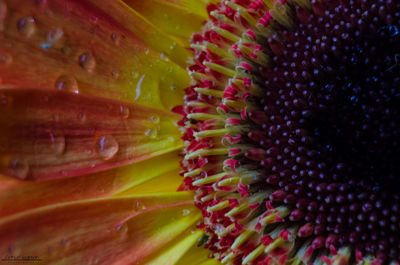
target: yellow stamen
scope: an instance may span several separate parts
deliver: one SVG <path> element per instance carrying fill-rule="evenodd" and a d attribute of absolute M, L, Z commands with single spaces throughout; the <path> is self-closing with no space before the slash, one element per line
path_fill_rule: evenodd
<path fill-rule="evenodd" d="M 219 64 L 208 62 L 204 62 L 204 65 L 211 69 L 212 70 L 222 74 L 229 77 L 233 77 L 237 74 L 236 71 L 229 68 L 223 66 Z"/>
<path fill-rule="evenodd" d="M 225 1 L 225 4 L 233 9 L 238 11 L 241 16 L 253 26 L 257 24 L 257 20 L 248 13 L 248 11 L 241 6 L 229 1 Z"/>
<path fill-rule="evenodd" d="M 235 226 L 235 225 L 233 222 L 232 224 L 228 226 L 224 229 L 221 231 L 216 231 L 216 234 L 220 237 L 227 235 L 228 233 L 234 230 Z"/>
<path fill-rule="evenodd" d="M 268 8 L 271 9 L 273 8 L 273 5 L 274 1 L 272 0 L 263 0 L 263 1 Z"/>
<path fill-rule="evenodd" d="M 267 216 L 261 219 L 260 222 L 261 225 L 264 226 L 268 224 L 274 223 L 276 220 L 277 215 L 276 213 L 272 213 Z"/>
<path fill-rule="evenodd" d="M 213 183 L 217 181 L 221 178 L 228 174 L 225 173 L 224 171 L 223 173 L 221 173 L 206 177 L 207 178 L 200 179 L 193 182 L 193 185 L 198 186 L 200 186 L 206 184 Z"/>
<path fill-rule="evenodd" d="M 238 36 L 226 30 L 219 27 L 213 26 L 212 25 L 212 30 L 213 30 L 223 37 L 234 42 L 237 42 L 241 39 Z"/>
<path fill-rule="evenodd" d="M 203 51 L 205 51 L 205 46 L 204 45 L 196 44 L 191 44 L 190 46 L 191 48 Z"/>
<path fill-rule="evenodd" d="M 278 247 L 279 247 L 286 242 L 287 242 L 287 241 L 280 237 L 277 238 L 270 244 L 265 248 L 265 253 L 271 252 L 272 251 Z"/>
<path fill-rule="evenodd" d="M 290 212 L 288 208 L 281 206 L 277 208 L 276 208 L 273 213 L 271 213 L 265 217 L 260 220 L 260 224 L 265 227 L 268 223 L 269 224 L 275 223 L 278 217 L 282 218 L 282 219 L 286 217 Z"/>
<path fill-rule="evenodd" d="M 210 15 L 220 21 L 226 23 L 230 24 L 233 21 L 229 19 L 225 14 L 214 11 L 213 11 L 209 13 L 211 14 Z"/>
<path fill-rule="evenodd" d="M 252 261 L 254 260 L 263 253 L 266 247 L 264 245 L 260 244 L 260 245 L 244 258 L 242 264 L 248 264 Z"/>
<path fill-rule="evenodd" d="M 185 159 L 193 159 L 200 156 L 206 156 L 223 155 L 227 155 L 229 151 L 227 148 L 216 148 L 214 149 L 200 149 L 194 152 L 190 153 L 185 156 Z"/>
<path fill-rule="evenodd" d="M 243 174 L 241 178 L 241 182 L 243 185 L 247 185 L 252 184 L 259 181 L 261 176 L 258 172 L 253 171 L 249 171 L 244 174 Z"/>
<path fill-rule="evenodd" d="M 210 114 L 206 113 L 190 113 L 192 114 L 188 114 L 187 117 L 189 119 L 202 120 L 202 121 L 206 120 L 217 119 L 221 119 L 223 118 L 219 115 Z"/>
<path fill-rule="evenodd" d="M 271 12 L 271 16 L 279 22 L 280 24 L 284 26 L 288 29 L 292 29 L 295 27 L 294 26 L 293 22 L 288 13 L 289 11 L 288 7 L 286 5 L 279 2 L 276 2 L 274 7 Z"/>
<path fill-rule="evenodd" d="M 187 106 L 196 107 L 204 108 L 206 107 L 210 107 L 214 108 L 215 107 L 211 105 L 203 102 L 195 101 L 191 101 L 187 103 Z"/>
<path fill-rule="evenodd" d="M 202 171 L 201 168 L 197 168 L 197 169 L 190 171 L 184 174 L 185 179 L 187 177 L 191 177 L 199 175 L 201 172 Z"/>
<path fill-rule="evenodd" d="M 233 249 L 237 249 L 239 247 L 251 237 L 256 232 L 251 230 L 247 230 L 243 232 L 235 239 L 235 240 L 231 247 Z"/>
<path fill-rule="evenodd" d="M 225 128 L 222 129 L 206 130 L 194 133 L 194 136 L 197 137 L 203 138 L 204 137 L 213 137 L 222 136 L 228 133 L 228 130 Z"/>
<path fill-rule="evenodd" d="M 229 254 L 224 257 L 221 261 L 221 263 L 225 264 L 230 260 L 234 259 L 237 255 L 232 252 L 229 253 Z"/>
<path fill-rule="evenodd" d="M 227 200 L 223 201 L 213 206 L 207 208 L 207 212 L 211 212 L 221 210 L 230 206 L 229 202 L 230 201 Z"/>
<path fill-rule="evenodd" d="M 194 90 L 199 93 L 206 95 L 212 96 L 218 98 L 222 98 L 223 96 L 223 91 L 212 89 L 200 88 L 196 87 Z"/>
<path fill-rule="evenodd" d="M 206 42 L 206 48 L 215 54 L 223 58 L 232 57 L 226 50 L 220 48 L 216 45 L 208 42 Z"/>
<path fill-rule="evenodd" d="M 253 49 L 240 43 L 238 46 L 241 52 L 244 54 L 251 60 L 265 66 L 269 65 L 269 59 L 267 55 L 265 54 L 260 50 L 255 52 L 257 57 L 258 58 L 253 58 L 251 57 L 253 53 Z"/>
<path fill-rule="evenodd" d="M 239 101 L 233 100 L 224 99 L 223 102 L 223 104 L 229 106 L 229 107 L 242 110 L 243 109 L 246 107 L 245 103 L 243 101 Z"/>
<path fill-rule="evenodd" d="M 246 203 L 242 203 L 244 204 L 241 204 L 235 207 L 227 213 L 224 215 L 227 217 L 231 217 L 247 209 L 249 209 L 249 205 Z"/>
<path fill-rule="evenodd" d="M 226 196 L 227 195 L 231 193 L 229 192 L 219 191 L 217 192 L 212 192 L 209 194 L 201 198 L 202 203 L 203 202 L 211 200 L 215 198 L 218 199 L 216 198 L 221 198 Z"/>
<path fill-rule="evenodd" d="M 233 178 L 228 178 L 223 180 L 218 183 L 218 186 L 222 187 L 226 186 L 237 185 L 239 183 L 240 179 L 240 177 L 231 177 Z"/>
<path fill-rule="evenodd" d="M 195 80 L 206 80 L 210 79 L 210 76 L 207 75 L 202 73 L 192 71 L 190 72 L 189 73 L 190 77 Z"/>

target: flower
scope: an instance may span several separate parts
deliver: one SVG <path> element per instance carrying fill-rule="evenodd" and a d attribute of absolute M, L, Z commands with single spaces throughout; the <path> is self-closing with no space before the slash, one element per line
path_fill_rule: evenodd
<path fill-rule="evenodd" d="M 190 79 L 185 69 L 190 54 L 186 47 L 191 33 L 199 30 L 204 19 L 205 9 L 202 4 L 188 1 L 163 1 L 29 0 L 0 0 L 0 7 L 0 150 L 0 263 L 79 264 L 176 264 L 188 264 L 187 260 L 194 260 L 196 264 L 214 264 L 208 258 L 206 250 L 197 251 L 197 242 L 204 232 L 194 229 L 201 216 L 194 206 L 190 192 L 175 192 L 181 183 L 178 153 L 182 146 L 179 129 L 174 124 L 180 116 L 170 111 L 171 107 L 181 104 L 185 88 L 189 85 Z M 191 23 L 182 23 L 190 18 Z"/>
<path fill-rule="evenodd" d="M 400 144 L 398 74 L 400 4 L 395 1 L 265 0 L 192 1 L 184 0 L 116 1 L 72 0 L 0 1 L 0 82 L 1 133 L 0 142 L 1 203 L 0 212 L 0 250 L 5 262 L 24 260 L 72 264 L 218 264 L 218 260 L 225 264 L 398 264 L 400 251 L 398 182 Z"/>

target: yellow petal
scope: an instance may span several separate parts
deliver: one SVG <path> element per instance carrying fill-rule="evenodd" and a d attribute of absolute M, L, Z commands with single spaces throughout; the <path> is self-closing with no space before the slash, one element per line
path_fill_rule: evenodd
<path fill-rule="evenodd" d="M 196 265 L 219 265 L 222 264 L 218 261 L 209 257 L 211 253 L 212 252 L 207 249 L 206 249 L 202 246 L 198 246 L 199 241 L 196 242 L 196 243 L 192 245 L 190 249 L 181 258 L 176 264 L 177 265 L 185 265 L 189 264 Z"/>
<path fill-rule="evenodd" d="M 185 193 L 169 193 L 149 196 L 126 197 L 98 200 L 82 201 L 71 203 L 54 205 L 27 212 L 6 218 L 0 221 L 0 256 L 11 255 L 38 256 L 46 264 L 137 264 L 146 260 L 158 251 L 172 242 L 183 233 L 190 232 L 191 228 L 199 219 L 201 215 L 191 203 L 191 194 Z"/>
<path fill-rule="evenodd" d="M 195 230 L 190 232 L 190 233 L 175 241 L 178 241 L 173 243 L 167 248 L 161 250 L 159 255 L 154 258 L 150 260 L 145 262 L 144 264 L 149 265 L 170 265 L 177 264 L 189 249 L 197 243 L 198 239 L 205 233 L 199 230 Z M 192 264 L 195 260 L 191 260 L 193 261 L 185 264 Z"/>
<path fill-rule="evenodd" d="M 199 263 L 199 265 L 221 265 L 221 263 L 217 260 L 213 259 L 209 259 L 209 260 Z"/>
<path fill-rule="evenodd" d="M 132 189 L 135 192 L 126 192 L 120 195 L 133 194 L 138 190 L 142 193 L 174 192 L 180 184 L 181 180 L 179 176 L 168 180 L 164 180 L 164 176 L 169 172 L 179 170 L 179 158 L 176 152 L 172 152 L 143 161 L 128 166 L 116 168 L 102 172 L 83 176 L 76 178 L 60 179 L 41 182 L 25 182 L 6 177 L 0 177 L 0 217 L 1 217 L 36 208 L 58 203 L 110 196 L 121 191 Z M 155 185 L 160 177 L 162 180 L 162 186 Z M 139 189 L 133 189 L 136 185 Z M 146 186 L 145 190 L 140 187 Z M 145 185 L 148 183 L 152 185 Z"/>
<path fill-rule="evenodd" d="M 181 43 L 184 43 L 185 46 L 189 46 L 189 41 L 191 34 L 200 30 L 205 18 L 195 13 L 195 12 L 200 10 L 205 11 L 205 9 L 192 9 L 184 3 L 178 1 L 178 3 L 171 3 L 170 1 L 160 0 L 149 0 L 145 1 L 139 0 L 124 0 L 124 2 L 130 6 L 148 20 L 152 24 L 161 31 L 170 35 L 174 38 L 178 38 Z M 194 0 L 192 5 L 197 2 L 198 3 L 200 2 Z"/>
<path fill-rule="evenodd" d="M 116 196 L 130 195 L 137 194 L 155 193 L 160 192 L 170 192 L 177 191 L 182 182 L 182 178 L 179 174 L 180 170 L 178 158 L 174 162 L 177 168 L 171 171 L 165 173 L 155 178 L 152 178 L 145 182 L 139 185 L 131 186 L 133 187 L 122 191 L 121 193 L 117 193 Z M 168 161 L 164 161 L 160 159 L 155 164 L 159 165 L 168 163 Z"/>

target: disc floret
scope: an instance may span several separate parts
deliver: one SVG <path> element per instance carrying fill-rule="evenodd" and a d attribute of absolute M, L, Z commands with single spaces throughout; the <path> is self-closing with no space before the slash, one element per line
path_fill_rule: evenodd
<path fill-rule="evenodd" d="M 192 36 L 193 64 L 188 68 L 194 84 L 186 90 L 183 118 L 179 124 L 184 127 L 185 154 L 182 164 L 185 189 L 196 190 L 195 203 L 202 210 L 204 221 L 202 225 L 208 236 L 206 246 L 214 252 L 214 256 L 226 264 L 394 264 L 399 260 L 400 250 L 396 245 L 400 238 L 397 221 L 399 197 L 387 182 L 399 183 L 395 176 L 400 172 L 398 161 L 400 128 L 398 121 L 400 117 L 398 89 L 400 82 L 397 60 L 400 48 L 399 31 L 400 4 L 393 1 L 356 0 L 352 1 L 308 0 L 230 0 L 208 6 L 210 18 L 201 33 Z"/>

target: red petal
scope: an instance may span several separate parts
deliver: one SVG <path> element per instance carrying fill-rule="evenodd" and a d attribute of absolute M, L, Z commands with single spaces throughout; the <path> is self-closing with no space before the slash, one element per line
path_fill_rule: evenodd
<path fill-rule="evenodd" d="M 135 105 L 104 99 L 51 90 L 15 89 L 0 90 L 0 125 L 2 129 L 0 135 L 0 171 L 4 174 L 22 179 L 40 180 L 69 177 L 96 172 L 142 160 L 174 150 L 181 147 L 178 130 L 174 124 L 178 117 L 174 114 Z"/>
<path fill-rule="evenodd" d="M 9 87 L 55 89 L 66 90 L 121 100 L 159 108 L 167 109 L 182 102 L 184 88 L 189 84 L 189 78 L 184 68 L 189 54 L 184 48 L 160 32 L 144 19 L 120 1 L 108 0 L 57 0 L 45 1 L 8 0 L 2 2 L 0 25 L 0 87 Z M 173 62 L 178 61 L 180 66 Z"/>

